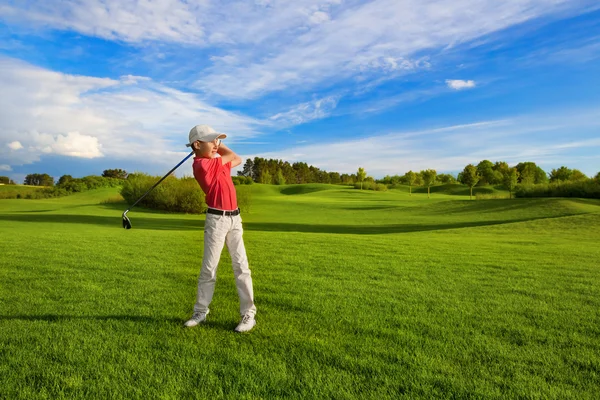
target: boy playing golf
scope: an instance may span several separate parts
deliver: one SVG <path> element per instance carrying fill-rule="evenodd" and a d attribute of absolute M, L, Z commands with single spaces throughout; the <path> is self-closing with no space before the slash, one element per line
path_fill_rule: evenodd
<path fill-rule="evenodd" d="M 243 232 L 240 211 L 237 205 L 236 192 L 230 174 L 232 168 L 241 164 L 241 158 L 220 141 L 227 137 L 206 125 L 198 125 L 191 129 L 187 146 L 192 148 L 195 154 L 193 165 L 194 176 L 206 195 L 207 211 L 204 232 L 204 252 L 201 270 L 198 281 L 197 300 L 194 306 L 193 316 L 185 323 L 185 327 L 193 327 L 206 320 L 215 287 L 217 266 L 225 243 L 231 256 L 240 304 L 241 321 L 234 331 L 247 332 L 255 326 L 255 317 L 256 309 L 254 302 L 252 280 L 242 236 Z"/>

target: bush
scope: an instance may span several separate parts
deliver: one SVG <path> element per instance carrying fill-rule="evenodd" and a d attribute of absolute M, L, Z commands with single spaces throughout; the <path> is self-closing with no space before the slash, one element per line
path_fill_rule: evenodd
<path fill-rule="evenodd" d="M 593 198 L 600 199 L 600 184 L 591 179 L 583 181 L 569 182 L 555 182 L 533 185 L 520 185 L 516 187 L 515 194 L 516 197 L 566 197 L 589 198 Z"/>
<path fill-rule="evenodd" d="M 232 176 L 232 180 L 234 185 L 236 186 L 241 185 L 249 185 L 254 183 L 254 182 L 251 177 L 247 176 L 248 177 L 240 176 Z"/>
<path fill-rule="evenodd" d="M 373 181 L 364 181 L 362 184 L 362 189 L 365 190 L 383 191 L 387 191 L 388 189 L 387 185 L 386 185 L 382 183 L 377 183 Z M 354 184 L 354 188 L 357 189 L 361 189 L 361 183 L 359 182 Z"/>
<path fill-rule="evenodd" d="M 475 193 L 475 196 L 476 200 L 480 200 L 499 199 L 509 199 L 510 195 L 509 194 L 501 193 L 483 193 L 479 192 L 481 193 Z"/>
<path fill-rule="evenodd" d="M 168 211 L 198 214 L 206 211 L 205 196 L 194 177 L 187 177 L 179 179 L 173 176 L 169 176 L 154 189 L 138 204 L 150 208 Z M 120 193 L 125 200 L 131 205 L 149 190 L 161 178 L 139 173 L 130 174 L 124 182 Z"/>

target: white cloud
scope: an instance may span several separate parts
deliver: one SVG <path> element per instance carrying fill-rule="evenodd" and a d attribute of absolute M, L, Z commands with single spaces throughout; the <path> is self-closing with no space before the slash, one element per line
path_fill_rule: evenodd
<path fill-rule="evenodd" d="M 355 3 L 335 9 L 327 23 L 304 29 L 300 25 L 294 30 L 291 24 L 288 30 L 280 28 L 280 24 L 275 21 L 280 36 L 272 36 L 268 46 L 258 43 L 244 54 L 238 53 L 240 63 L 222 68 L 209 69 L 198 81 L 198 88 L 227 97 L 255 98 L 267 93 L 301 85 L 303 89 L 317 87 L 337 81 L 354 78 L 367 80 L 387 74 L 388 79 L 431 66 L 431 61 L 427 56 L 451 44 L 455 46 L 490 34 L 525 21 L 576 7 L 565 0 L 548 1 L 542 0 L 513 0 L 504 2 L 473 0 L 375 0 L 367 3 Z M 293 31 L 295 36 L 285 34 Z M 251 30 L 254 21 L 250 21 Z"/>
<path fill-rule="evenodd" d="M 446 83 L 448 87 L 456 90 L 460 90 L 469 88 L 473 88 L 476 86 L 475 81 L 471 80 L 446 80 Z"/>
<path fill-rule="evenodd" d="M 40 0 L 30 0 L 0 7 L 0 17 L 5 20 L 21 22 L 29 22 L 39 25 L 78 32 L 111 40 L 122 40 L 130 42 L 138 42 L 146 40 L 158 40 L 188 43 L 198 43 L 204 39 L 201 16 L 206 12 L 207 1 L 197 1 L 191 2 L 175 0 L 138 1 L 132 0 L 63 0 L 59 2 Z"/>
<path fill-rule="evenodd" d="M 18 141 L 14 141 L 6 145 L 12 150 L 18 150 L 23 148 L 22 144 Z"/>
<path fill-rule="evenodd" d="M 65 0 L 60 2 L 29 0 L 0 6 L 0 18 L 10 23 L 31 27 L 71 30 L 88 35 L 146 45 L 148 41 L 172 43 L 168 47 L 194 57 L 194 46 L 216 48 L 215 66 L 197 72 L 197 86 L 210 93 L 235 98 L 254 98 L 266 93 L 301 86 L 305 90 L 347 79 L 356 79 L 362 82 L 375 79 L 391 78 L 431 66 L 440 50 L 475 40 L 488 40 L 490 34 L 533 19 L 555 15 L 572 15 L 600 7 L 595 0 L 508 0 L 500 2 L 493 0 L 373 0 L 368 2 L 329 0 L 265 0 L 250 2 L 245 0 L 211 1 L 157 0 L 140 2 L 136 0 Z M 184 44 L 181 48 L 172 44 Z"/>
<path fill-rule="evenodd" d="M 0 171 L 12 171 L 12 169 L 10 165 L 2 164 L 0 164 Z"/>
<path fill-rule="evenodd" d="M 336 96 L 330 96 L 313 101 L 300 104 L 285 112 L 276 114 L 269 118 L 272 121 L 276 122 L 277 126 L 281 128 L 286 126 L 303 124 L 312 120 L 321 119 L 327 117 L 336 108 L 339 98 Z"/>
<path fill-rule="evenodd" d="M 317 25 L 326 22 L 330 20 L 330 18 L 328 14 L 322 11 L 317 11 L 311 15 L 310 20 L 311 23 Z"/>
<path fill-rule="evenodd" d="M 0 121 L 0 159 L 10 165 L 22 165 L 37 162 L 42 154 L 55 154 L 83 158 L 92 158 L 105 156 L 117 159 L 146 160 L 150 157 L 157 156 L 156 164 L 170 164 L 182 154 L 190 127 L 200 123 L 207 123 L 227 133 L 233 138 L 246 138 L 255 136 L 262 123 L 252 118 L 214 107 L 198 99 L 195 95 L 168 88 L 145 78 L 127 77 L 118 80 L 69 75 L 50 71 L 11 59 L 0 57 Z"/>
<path fill-rule="evenodd" d="M 94 158 L 102 156 L 101 147 L 98 138 L 88 135 L 83 135 L 78 132 L 70 132 L 66 135 L 57 135 L 50 147 L 51 148 L 51 152 L 56 154 L 84 158 Z"/>

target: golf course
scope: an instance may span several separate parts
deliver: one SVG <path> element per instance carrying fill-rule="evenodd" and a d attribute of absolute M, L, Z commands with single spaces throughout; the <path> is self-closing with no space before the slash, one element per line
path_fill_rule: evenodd
<path fill-rule="evenodd" d="M 229 254 L 223 250 L 214 298 L 206 323 L 187 329 L 182 325 L 192 312 L 203 252 L 204 216 L 135 208 L 128 213 L 133 229 L 122 228 L 121 214 L 128 206 L 116 188 L 103 188 L 52 199 L 0 199 L 0 399 L 400 399 L 597 399 L 600 387 L 600 200 L 572 198 L 470 199 L 466 185 L 458 192 L 435 190 L 408 194 L 408 186 L 381 192 L 328 184 L 278 185 L 253 184 L 243 189 L 251 191 L 251 202 L 243 212 L 244 237 L 254 284 L 257 326 L 245 335 L 232 331 L 241 318 Z"/>

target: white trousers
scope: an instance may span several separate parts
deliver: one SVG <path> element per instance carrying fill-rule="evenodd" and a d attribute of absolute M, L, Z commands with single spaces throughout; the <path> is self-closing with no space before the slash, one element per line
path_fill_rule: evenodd
<path fill-rule="evenodd" d="M 210 214 L 206 214 L 206 218 L 204 230 L 204 252 L 202 266 L 198 281 L 197 298 L 194 308 L 194 312 L 208 312 L 215 288 L 217 268 L 224 244 L 226 244 L 231 258 L 236 285 L 240 303 L 240 313 L 243 317 L 246 313 L 256 314 L 256 309 L 254 302 L 252 280 L 247 257 L 243 241 L 243 234 L 242 221 L 240 215 L 234 216 L 225 216 Z"/>

